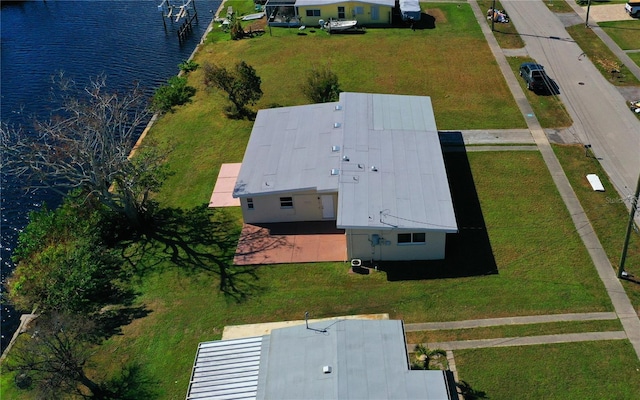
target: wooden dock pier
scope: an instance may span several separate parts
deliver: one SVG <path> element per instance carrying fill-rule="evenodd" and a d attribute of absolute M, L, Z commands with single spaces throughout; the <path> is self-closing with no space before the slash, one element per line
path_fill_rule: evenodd
<path fill-rule="evenodd" d="M 180 42 L 184 41 L 190 36 L 193 31 L 193 21 L 198 22 L 197 11 L 195 5 L 195 0 L 163 0 L 158 9 L 162 15 L 164 29 L 167 31 L 167 20 L 169 20 L 172 24 L 182 22 L 177 30 L 177 35 Z"/>

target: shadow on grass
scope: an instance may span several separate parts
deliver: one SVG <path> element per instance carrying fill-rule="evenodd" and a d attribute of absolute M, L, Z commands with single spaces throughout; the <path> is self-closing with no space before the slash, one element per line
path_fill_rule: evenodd
<path fill-rule="evenodd" d="M 111 399 L 128 400 L 146 399 L 150 400 L 159 398 L 156 388 L 159 382 L 157 382 L 148 377 L 141 364 L 135 363 L 125 366 L 119 374 L 101 385 L 104 391 Z"/>
<path fill-rule="evenodd" d="M 446 240 L 446 255 L 444 260 L 402 262 L 377 262 L 378 268 L 386 273 L 389 281 L 449 278 L 490 275 L 498 273 L 496 262 L 494 257 L 469 163 L 462 136 L 460 132 L 440 132 L 440 139 L 443 149 L 444 161 L 452 197 L 459 232 L 455 234 L 448 234 Z"/>
<path fill-rule="evenodd" d="M 219 290 L 230 298 L 239 302 L 260 288 L 254 283 L 258 279 L 253 266 L 233 266 L 233 258 L 239 234 L 239 226 L 221 209 L 209 210 L 206 204 L 189 210 L 175 209 L 161 209 L 154 217 L 154 223 L 143 237 L 138 239 L 133 251 L 129 256 L 130 261 L 135 267 L 139 276 L 169 266 L 174 266 L 188 274 L 195 274 L 203 271 L 219 276 Z"/>
<path fill-rule="evenodd" d="M 96 334 L 105 339 L 115 335 L 122 335 L 122 327 L 128 325 L 136 319 L 146 317 L 151 311 L 144 306 L 126 306 L 124 307 L 117 307 L 101 311 L 93 320 L 96 325 Z"/>

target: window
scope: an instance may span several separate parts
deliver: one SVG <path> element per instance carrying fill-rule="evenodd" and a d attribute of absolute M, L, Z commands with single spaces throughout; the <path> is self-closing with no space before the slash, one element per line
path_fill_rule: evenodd
<path fill-rule="evenodd" d="M 346 18 L 345 7 L 338 7 L 338 18 L 340 19 L 344 19 Z"/>
<path fill-rule="evenodd" d="M 306 16 L 309 17 L 317 17 L 321 16 L 320 9 L 308 9 L 310 10 L 306 10 Z"/>
<path fill-rule="evenodd" d="M 426 234 L 423 232 L 420 233 L 402 233 L 398 234 L 397 242 L 400 246 L 400 244 L 421 244 L 426 242 Z"/>
<path fill-rule="evenodd" d="M 354 16 L 357 15 L 363 15 L 364 13 L 364 7 L 360 6 L 356 7 L 354 7 L 353 12 Z"/>
<path fill-rule="evenodd" d="M 292 197 L 280 197 L 280 207 L 283 208 L 293 208 L 293 202 Z"/>
<path fill-rule="evenodd" d="M 251 210 L 254 209 L 254 205 L 253 200 L 252 198 L 247 198 L 247 208 Z"/>

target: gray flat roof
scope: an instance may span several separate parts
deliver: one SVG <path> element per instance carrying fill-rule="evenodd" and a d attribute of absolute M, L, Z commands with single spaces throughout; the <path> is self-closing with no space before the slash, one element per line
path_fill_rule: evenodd
<path fill-rule="evenodd" d="M 310 330 L 303 325 L 275 330 L 271 334 L 267 351 L 262 353 L 268 355 L 261 365 L 261 374 L 258 387 L 258 399 L 404 399 L 449 400 L 446 379 L 443 371 L 411 371 L 409 365 L 402 321 L 396 320 L 338 320 L 340 321 L 309 324 Z M 325 373 L 323 367 L 329 367 L 331 372 Z"/>
<path fill-rule="evenodd" d="M 380 94 L 344 93 L 340 98 L 344 111 L 344 138 L 342 151 L 349 161 L 341 161 L 337 223 L 338 228 L 412 229 L 451 232 L 457 232 L 457 226 L 442 153 L 430 97 Z"/>
<path fill-rule="evenodd" d="M 260 110 L 257 116 L 234 191 L 233 197 L 250 197 L 271 194 L 299 192 L 313 190 L 320 192 L 338 192 L 337 227 L 343 229 L 405 229 L 450 232 L 457 232 L 455 216 L 430 97 L 342 92 L 339 102 Z M 332 170 L 338 170 L 337 175 L 332 175 Z"/>
<path fill-rule="evenodd" d="M 243 160 L 234 191 L 233 197 L 249 197 L 267 194 L 295 192 L 314 190 L 321 192 L 338 192 L 338 176 L 331 176 L 331 169 L 339 167 L 340 151 L 332 151 L 333 146 L 342 146 L 342 128 L 333 126 L 341 115 L 335 111 L 335 103 L 318 104 L 260 110 L 257 115 Z"/>

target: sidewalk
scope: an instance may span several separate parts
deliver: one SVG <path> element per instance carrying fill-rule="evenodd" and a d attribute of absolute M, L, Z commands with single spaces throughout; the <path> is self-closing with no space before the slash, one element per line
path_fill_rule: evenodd
<path fill-rule="evenodd" d="M 602 247 L 561 166 L 551 147 L 550 143 L 525 96 L 503 53 L 485 20 L 485 15 L 480 9 L 476 1 L 472 0 L 469 3 L 481 27 L 489 46 L 525 120 L 537 146 L 548 168 L 580 236 L 592 259 L 598 273 L 607 291 L 615 310 L 623 326 L 626 336 L 633 346 L 639 359 L 640 357 L 640 320 L 637 315 Z"/>

